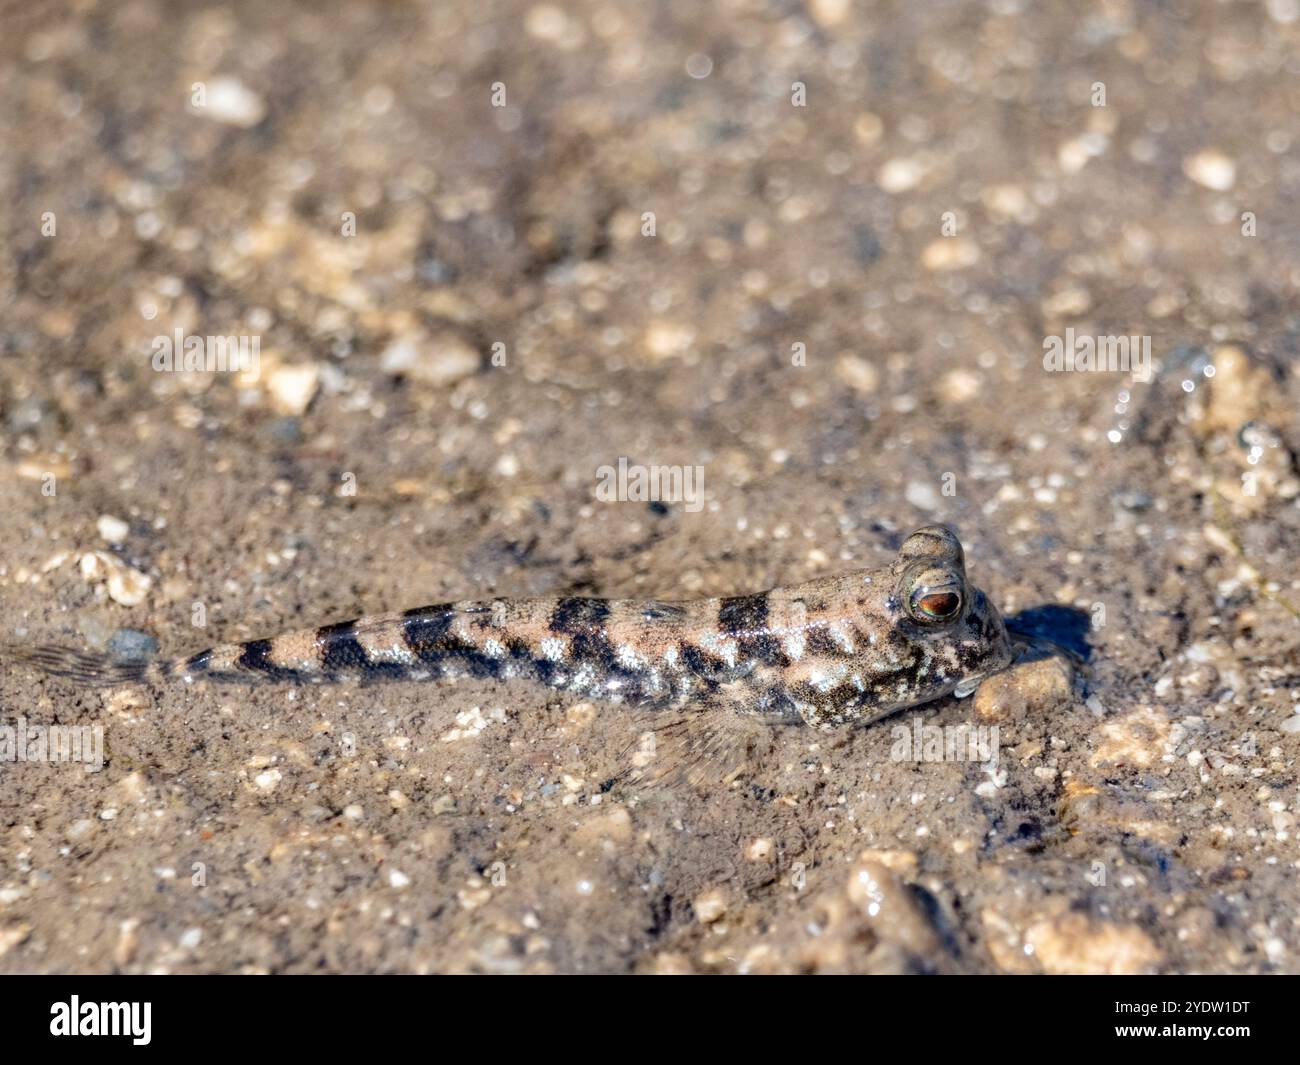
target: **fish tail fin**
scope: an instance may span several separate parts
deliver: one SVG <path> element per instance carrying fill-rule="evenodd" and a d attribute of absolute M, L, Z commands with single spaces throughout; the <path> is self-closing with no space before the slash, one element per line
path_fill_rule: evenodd
<path fill-rule="evenodd" d="M 83 687 L 106 687 L 166 679 L 171 673 L 171 663 L 165 661 L 155 662 L 119 659 L 105 653 L 80 650 L 57 645 L 43 645 L 34 647 L 7 646 L 0 651 L 0 663 L 14 663 L 53 676 L 64 677 Z"/>

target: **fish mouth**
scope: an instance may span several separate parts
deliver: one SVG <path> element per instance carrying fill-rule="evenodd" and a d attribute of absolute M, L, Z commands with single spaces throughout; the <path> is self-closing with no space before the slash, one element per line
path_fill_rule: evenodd
<path fill-rule="evenodd" d="M 978 672 L 969 674 L 957 683 L 952 692 L 956 698 L 965 698 L 974 692 L 985 679 L 1008 668 L 1015 661 L 1015 652 L 1011 644 L 1007 630 L 996 610 L 990 603 L 988 607 L 997 630 L 997 637 L 988 654 L 982 662 L 983 668 Z"/>
<path fill-rule="evenodd" d="M 951 693 L 957 698 L 964 698 L 972 694 L 985 679 L 1003 671 L 1011 665 L 1014 660 L 1014 655 L 1011 649 L 1009 642 L 1004 639 L 1000 655 L 986 663 L 986 668 L 977 673 L 970 674 L 959 681 Z"/>

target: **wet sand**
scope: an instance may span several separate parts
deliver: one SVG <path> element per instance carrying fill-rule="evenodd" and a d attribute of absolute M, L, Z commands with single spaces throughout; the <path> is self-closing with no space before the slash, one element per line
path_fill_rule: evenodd
<path fill-rule="evenodd" d="M 100 726 L 104 767 L 0 761 L 0 972 L 1300 972 L 1296 824 L 1300 714 L 1298 338 L 1300 26 L 1294 4 L 797 4 L 276 3 L 6 5 L 0 37 L 0 641 L 170 654 L 423 603 L 500 595 L 706 596 L 745 592 L 887 561 L 913 526 L 945 521 L 961 533 L 972 578 L 1031 642 L 1018 665 L 967 700 L 945 699 L 863 730 L 777 729 L 735 782 L 650 789 L 621 780 L 627 753 L 653 720 L 523 685 L 82 689 L 0 663 L 0 724 Z M 619 463 L 701 468 L 703 503 L 600 500 L 598 470 Z M 1153 375 L 1044 368 L 1048 337 L 1148 337 Z M 165 368 L 176 336 L 256 341 L 255 373 Z M 996 730 L 997 763 L 927 753 L 925 726 Z"/>

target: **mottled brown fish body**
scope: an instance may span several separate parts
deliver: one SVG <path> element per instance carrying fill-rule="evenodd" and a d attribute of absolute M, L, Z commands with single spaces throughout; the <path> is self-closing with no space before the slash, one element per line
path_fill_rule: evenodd
<path fill-rule="evenodd" d="M 1005 666 L 1011 657 L 1001 620 L 982 594 L 966 582 L 961 545 L 950 531 L 938 526 L 919 530 L 905 540 L 894 563 L 876 570 L 854 572 L 754 594 L 684 602 L 567 597 L 453 602 L 362 618 L 245 643 L 217 646 L 183 659 L 144 666 L 97 662 L 94 656 L 46 648 L 27 657 L 44 668 L 91 684 L 153 679 L 312 683 L 342 680 L 424 680 L 466 675 L 497 680 L 528 679 L 588 697 L 659 708 L 696 700 L 724 701 L 735 711 L 803 721 L 822 727 L 869 720 L 952 691 L 958 684 Z"/>

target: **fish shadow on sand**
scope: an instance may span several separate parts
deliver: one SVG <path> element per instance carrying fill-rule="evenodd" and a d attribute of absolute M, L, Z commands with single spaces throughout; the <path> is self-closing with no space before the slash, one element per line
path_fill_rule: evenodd
<path fill-rule="evenodd" d="M 1091 661 L 1092 649 L 1087 638 L 1091 628 L 1090 614 L 1078 608 L 1050 604 L 1026 609 L 1005 619 L 1006 628 L 1014 641 L 1022 645 L 1021 661 L 1034 661 L 1049 657 L 1062 650 L 1084 662 Z"/>

